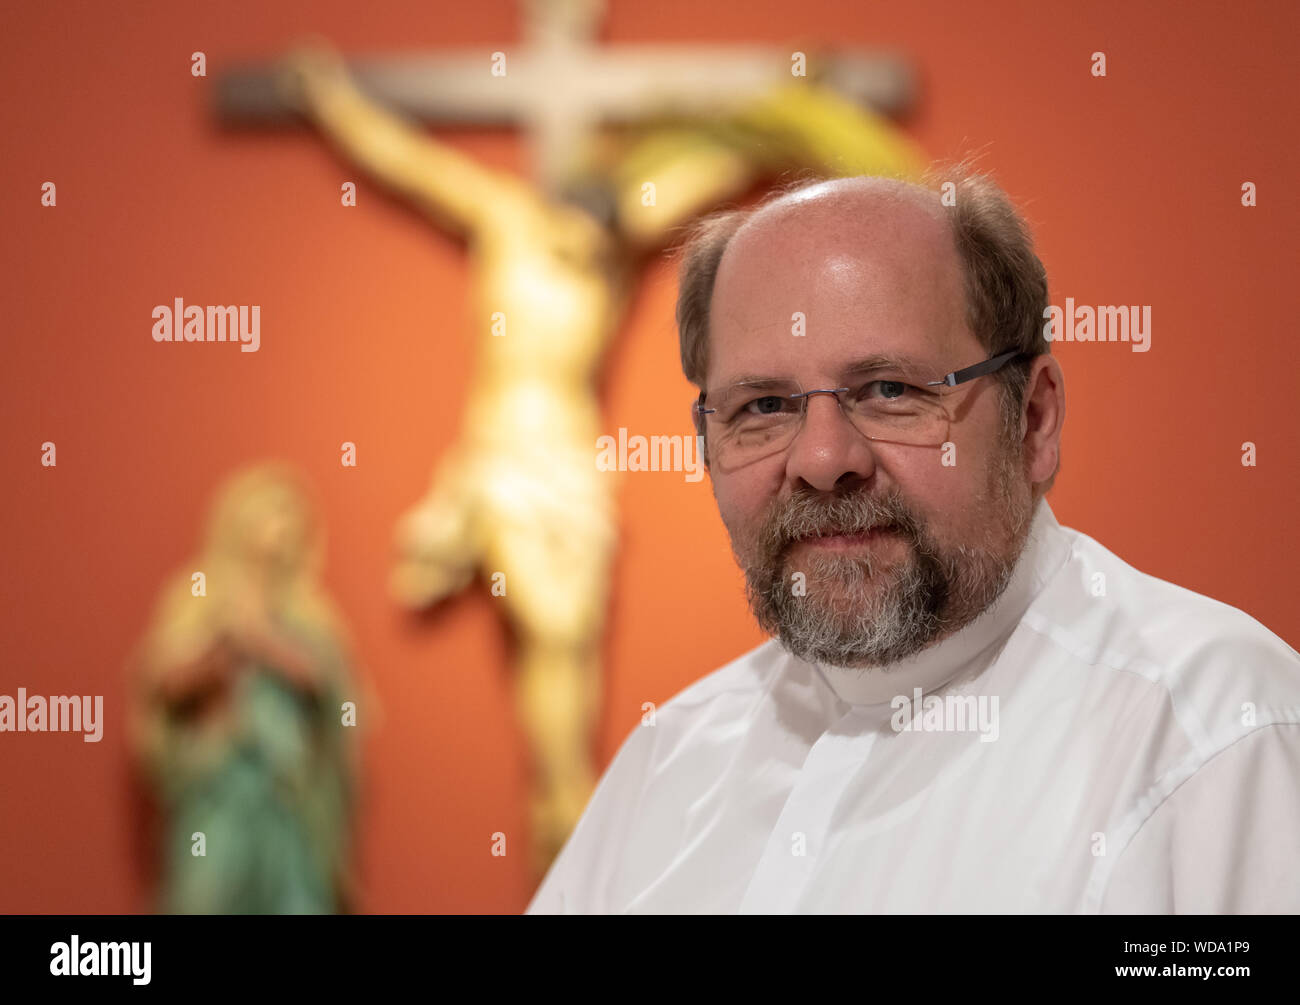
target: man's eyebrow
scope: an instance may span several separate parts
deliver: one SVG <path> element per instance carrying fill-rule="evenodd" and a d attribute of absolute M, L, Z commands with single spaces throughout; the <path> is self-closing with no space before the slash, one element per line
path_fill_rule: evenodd
<path fill-rule="evenodd" d="M 840 369 L 839 373 L 844 376 L 855 375 L 882 369 L 893 369 L 937 375 L 937 369 L 932 362 L 903 354 L 888 355 L 884 354 L 874 354 L 848 363 Z"/>
<path fill-rule="evenodd" d="M 769 375 L 741 375 L 719 386 L 745 385 L 745 386 L 760 389 L 789 385 L 795 383 L 794 378 L 773 377 Z"/>
<path fill-rule="evenodd" d="M 899 370 L 931 376 L 939 376 L 938 369 L 930 362 L 906 355 L 873 354 L 850 362 L 839 369 L 841 379 L 880 370 Z M 776 377 L 768 375 L 741 375 L 726 382 L 723 386 L 729 386 L 741 384 L 761 389 L 793 383 L 793 377 Z"/>

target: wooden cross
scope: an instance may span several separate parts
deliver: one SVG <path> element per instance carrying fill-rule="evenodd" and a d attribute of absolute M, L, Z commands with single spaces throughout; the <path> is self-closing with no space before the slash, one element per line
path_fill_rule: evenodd
<path fill-rule="evenodd" d="M 534 179 L 547 194 L 560 196 L 584 142 L 600 125 L 638 122 L 655 116 L 693 117 L 722 115 L 791 78 L 796 53 L 780 47 L 642 44 L 600 47 L 594 43 L 603 0 L 525 0 L 524 43 L 420 55 L 390 56 L 352 61 L 348 68 L 362 91 L 383 105 L 431 125 L 522 126 L 530 146 Z M 887 53 L 856 50 L 827 55 L 807 54 L 807 73 L 850 99 L 894 116 L 908 108 L 915 92 L 911 73 L 903 59 Z M 243 65 L 220 76 L 215 89 L 218 117 L 230 124 L 284 124 L 297 116 L 278 94 L 272 65 Z"/>

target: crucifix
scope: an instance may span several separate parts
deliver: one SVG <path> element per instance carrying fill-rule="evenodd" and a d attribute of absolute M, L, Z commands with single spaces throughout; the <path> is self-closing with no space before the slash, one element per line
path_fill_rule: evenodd
<path fill-rule="evenodd" d="M 597 779 L 589 744 L 601 692 L 599 654 L 615 535 L 614 480 L 593 462 L 601 424 L 595 388 L 603 352 L 616 333 L 640 264 L 694 217 L 782 171 L 801 170 L 829 176 L 917 173 L 920 153 L 877 109 L 900 111 L 911 97 L 910 75 L 898 59 L 852 54 L 824 59 L 780 49 L 637 46 L 603 49 L 592 44 L 600 6 L 597 0 L 535 0 L 526 4 L 526 44 L 473 52 L 348 64 L 322 40 L 301 47 L 272 67 L 244 67 L 220 79 L 217 108 L 227 122 L 271 122 L 305 116 L 348 160 L 465 242 L 473 265 L 471 300 L 480 352 L 460 438 L 438 465 L 429 490 L 399 521 L 390 593 L 405 606 L 422 609 L 456 593 L 481 572 L 502 599 L 516 640 L 517 710 L 534 757 L 536 777 L 530 802 L 531 864 L 540 877 L 580 817 Z M 519 124 L 527 130 L 533 155 L 533 181 L 484 167 L 430 135 L 419 123 Z"/>
<path fill-rule="evenodd" d="M 520 126 L 531 148 L 534 181 L 551 197 L 560 197 L 582 142 L 604 124 L 640 122 L 651 116 L 713 116 L 745 106 L 753 97 L 791 80 L 796 53 L 776 46 L 667 45 L 594 45 L 603 0 L 524 0 L 524 44 L 487 46 L 474 50 L 350 60 L 349 73 L 359 91 L 392 111 L 432 125 Z M 807 58 L 809 74 L 846 99 L 884 115 L 897 116 L 909 110 L 916 89 L 908 62 L 886 51 L 840 50 Z M 297 110 L 283 98 L 279 68 L 254 65 L 231 69 L 217 80 L 216 104 L 219 115 L 229 122 L 282 124 L 297 117 Z"/>

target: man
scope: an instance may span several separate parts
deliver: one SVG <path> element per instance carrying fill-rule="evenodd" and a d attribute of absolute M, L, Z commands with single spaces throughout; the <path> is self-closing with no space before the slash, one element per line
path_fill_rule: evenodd
<path fill-rule="evenodd" d="M 1065 380 L 1043 336 L 1047 277 L 1012 206 L 987 179 L 963 174 L 948 194 L 884 179 L 855 178 L 804 185 L 749 211 L 718 215 L 700 226 L 684 252 L 678 314 L 684 372 L 702 391 L 696 410 L 716 499 L 760 624 L 777 637 L 685 689 L 628 736 L 528 912 L 1292 912 L 1300 910 L 1300 656 L 1245 613 L 1135 571 L 1091 538 L 1059 525 L 1044 497 L 1058 470 Z"/>

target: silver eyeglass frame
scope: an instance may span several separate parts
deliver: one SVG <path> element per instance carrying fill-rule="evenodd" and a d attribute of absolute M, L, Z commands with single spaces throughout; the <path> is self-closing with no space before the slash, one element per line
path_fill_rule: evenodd
<path fill-rule="evenodd" d="M 1023 355 L 1030 355 L 1017 350 L 1010 350 L 967 367 L 946 374 L 937 380 L 927 382 L 926 387 L 940 386 L 953 387 L 979 377 L 995 372 L 1011 361 Z M 785 396 L 790 399 L 803 398 L 816 394 L 828 394 L 837 395 L 850 389 L 846 387 L 839 388 L 813 389 Z M 701 417 L 706 414 L 716 413 L 716 409 L 704 407 L 706 392 L 701 390 L 695 406 L 695 413 Z M 697 419 L 697 433 L 704 433 Z"/>

